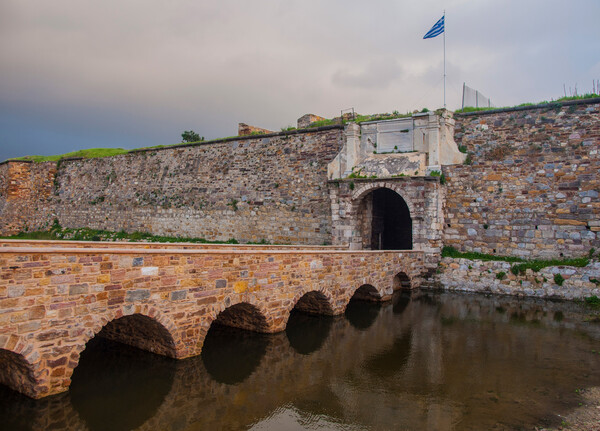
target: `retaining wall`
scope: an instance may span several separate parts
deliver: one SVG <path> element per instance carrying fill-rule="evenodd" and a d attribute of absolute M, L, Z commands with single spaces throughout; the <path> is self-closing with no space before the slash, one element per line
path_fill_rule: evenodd
<path fill-rule="evenodd" d="M 600 262 L 596 261 L 591 262 L 585 267 L 559 266 L 546 267 L 537 272 L 528 269 L 525 274 L 513 275 L 510 268 L 516 264 L 502 261 L 486 261 L 465 259 L 443 258 L 439 265 L 439 271 L 432 279 L 445 289 L 472 292 L 483 292 L 521 296 L 538 297 L 562 299 L 581 299 L 592 296 L 600 296 Z M 562 285 L 557 284 L 554 278 L 558 273 L 564 280 Z"/>

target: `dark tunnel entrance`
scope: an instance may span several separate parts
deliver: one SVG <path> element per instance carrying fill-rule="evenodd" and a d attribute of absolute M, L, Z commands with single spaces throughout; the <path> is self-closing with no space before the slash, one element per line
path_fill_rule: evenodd
<path fill-rule="evenodd" d="M 366 196 L 361 203 L 359 209 L 362 236 L 363 248 L 375 250 L 407 250 L 412 249 L 412 221 L 408 206 L 402 197 L 392 189 L 381 188 L 373 191 Z"/>

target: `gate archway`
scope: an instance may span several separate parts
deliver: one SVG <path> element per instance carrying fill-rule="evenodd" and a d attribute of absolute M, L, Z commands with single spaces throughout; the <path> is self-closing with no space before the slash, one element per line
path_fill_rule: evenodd
<path fill-rule="evenodd" d="M 363 249 L 380 250 L 408 250 L 413 249 L 412 226 L 412 220 L 409 207 L 400 194 L 393 190 L 382 187 L 373 190 L 363 196 L 358 208 L 358 217 Z"/>

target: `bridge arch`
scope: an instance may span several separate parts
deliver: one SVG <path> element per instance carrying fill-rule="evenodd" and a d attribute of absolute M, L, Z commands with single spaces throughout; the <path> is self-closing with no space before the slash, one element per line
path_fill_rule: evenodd
<path fill-rule="evenodd" d="M 363 284 L 353 291 L 347 303 L 344 314 L 348 322 L 354 327 L 359 330 L 366 330 L 374 323 L 378 316 L 381 308 L 381 301 L 383 297 L 382 293 L 371 284 Z"/>
<path fill-rule="evenodd" d="M 97 336 L 103 337 L 158 354 L 174 358 L 181 357 L 184 345 L 177 335 L 177 329 L 174 323 L 157 308 L 150 306 L 137 307 L 125 306 L 110 311 L 95 318 L 87 329 L 81 332 L 82 342 L 76 345 L 69 356 L 65 356 L 54 360 L 56 367 L 51 367 L 51 372 L 58 373 L 64 372 L 64 376 L 70 379 L 79 362 L 81 355 L 90 340 Z"/>
<path fill-rule="evenodd" d="M 405 272 L 401 271 L 394 276 L 393 283 L 393 289 L 394 291 L 401 290 L 408 290 L 412 289 L 412 281 L 409 276 Z"/>
<path fill-rule="evenodd" d="M 22 393 L 32 398 L 38 398 L 40 390 L 36 376 L 36 365 L 31 363 L 29 359 L 24 355 L 8 349 L 0 348 L 0 383 L 14 390 Z"/>
<path fill-rule="evenodd" d="M 256 332 L 267 333 L 272 332 L 272 323 L 267 309 L 262 305 L 256 305 L 247 301 L 240 301 L 232 304 L 228 301 L 224 301 L 216 312 L 211 313 L 208 328 L 216 323 L 222 325 Z"/>
<path fill-rule="evenodd" d="M 327 315 L 334 315 L 333 300 L 331 293 L 321 289 L 312 290 L 308 289 L 305 289 L 295 295 L 292 301 L 292 305 L 288 311 L 288 315 L 294 309 L 308 314 Z"/>
<path fill-rule="evenodd" d="M 351 293 L 350 297 L 348 302 L 354 300 L 374 302 L 380 302 L 385 295 L 380 292 L 377 288 L 370 284 L 362 284 Z"/>
<path fill-rule="evenodd" d="M 356 214 L 356 226 L 360 236 L 361 248 L 376 250 L 406 250 L 413 249 L 413 219 L 414 209 L 411 203 L 402 196 L 396 184 L 375 184 L 366 184 L 352 196 L 353 214 Z"/>

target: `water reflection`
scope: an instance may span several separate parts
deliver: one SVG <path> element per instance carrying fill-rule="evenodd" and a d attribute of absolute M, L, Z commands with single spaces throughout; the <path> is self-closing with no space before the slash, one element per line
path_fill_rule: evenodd
<path fill-rule="evenodd" d="M 154 415 L 171 389 L 175 372 L 175 360 L 171 359 L 102 338 L 96 337 L 89 342 L 81 356 L 79 365 L 75 370 L 69 392 L 71 403 L 91 431 L 101 431 L 109 429 L 114 431 L 135 429 Z"/>
<path fill-rule="evenodd" d="M 123 345 L 86 360 L 89 371 L 77 368 L 70 394 L 35 402 L 7 390 L 0 391 L 0 423 L 9 429 L 66 430 L 127 429 L 181 431 L 212 429 L 327 429 L 331 430 L 402 429 L 471 430 L 532 428 L 547 421 L 559 423 L 557 415 L 578 404 L 576 389 L 600 385 L 600 356 L 591 350 L 600 350 L 600 325 L 585 322 L 586 313 L 576 304 L 446 293 L 424 292 L 394 297 L 392 303 L 378 307 L 368 303 L 353 303 L 345 318 L 292 318 L 287 332 L 268 336 L 226 329 L 205 343 L 203 356 L 174 362 L 150 355 L 155 365 L 136 362 Z M 111 366 L 112 356 L 124 358 L 127 365 Z"/>
<path fill-rule="evenodd" d="M 290 316 L 285 332 L 291 346 L 296 352 L 304 355 L 308 355 L 320 349 L 329 335 L 334 318 L 327 316 L 317 316 L 307 314 L 293 310 Z"/>
<path fill-rule="evenodd" d="M 349 323 L 355 328 L 359 330 L 366 330 L 372 326 L 379 314 L 382 306 L 381 303 L 355 300 L 351 300 L 348 304 L 345 311 L 345 316 Z"/>
<path fill-rule="evenodd" d="M 389 378 L 393 377 L 402 370 L 407 365 L 412 349 L 412 333 L 409 327 L 404 334 L 395 339 L 391 347 L 374 355 L 365 362 L 363 366 L 367 371 L 381 378 Z"/>
<path fill-rule="evenodd" d="M 394 314 L 401 314 L 406 309 L 409 304 L 411 300 L 412 292 L 406 291 L 400 291 L 393 295 L 392 299 L 393 311 Z"/>
<path fill-rule="evenodd" d="M 203 364 L 211 377 L 217 382 L 231 385 L 241 383 L 253 373 L 259 365 L 266 351 L 270 338 L 264 334 L 221 325 L 213 323 L 205 339 L 201 356 Z"/>

